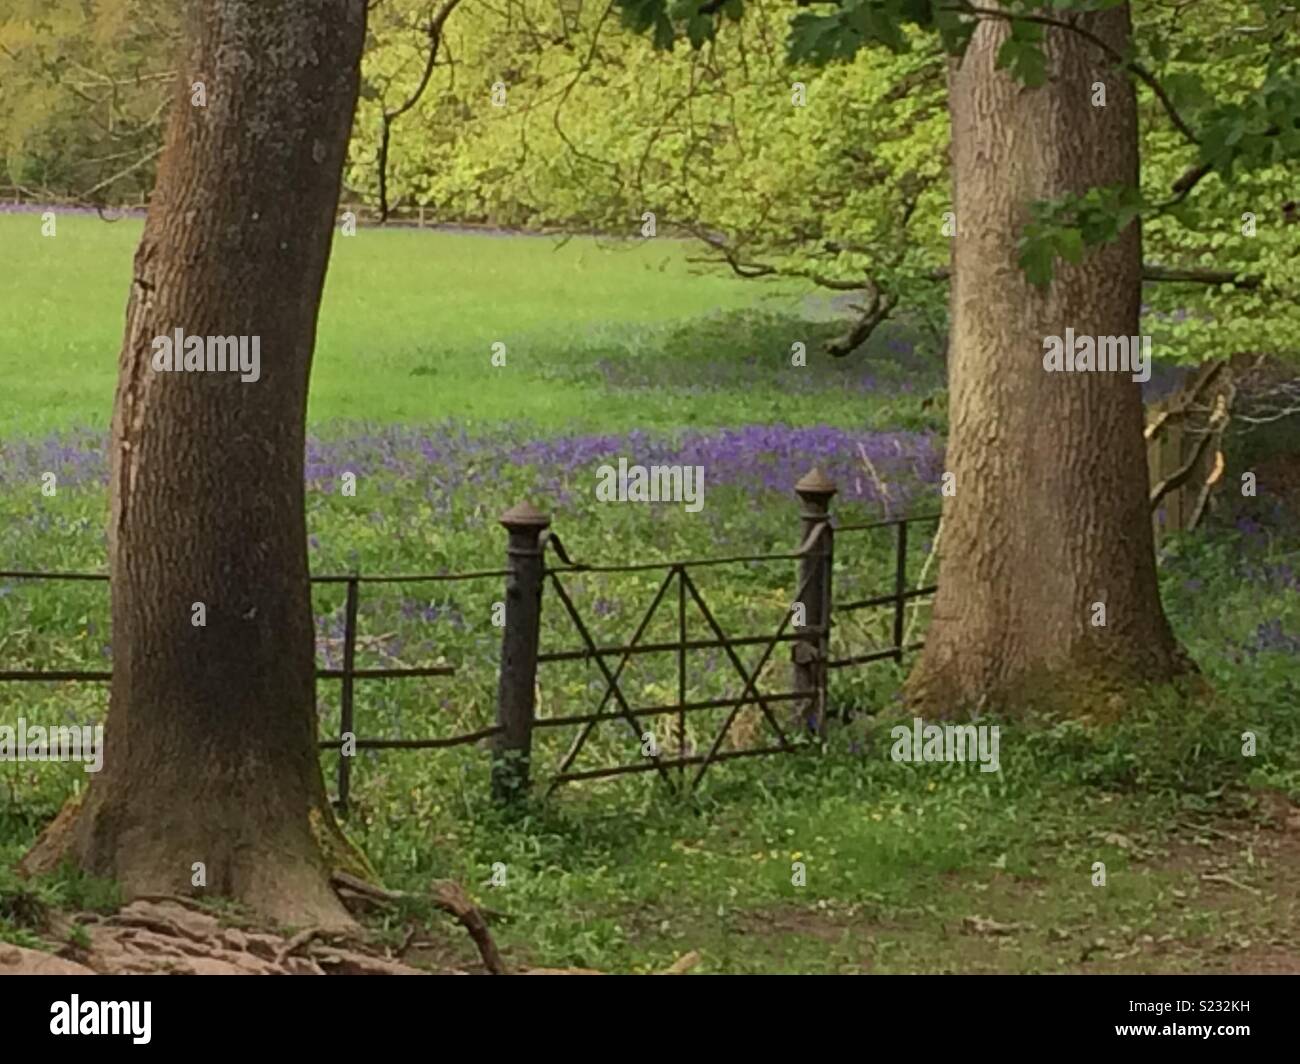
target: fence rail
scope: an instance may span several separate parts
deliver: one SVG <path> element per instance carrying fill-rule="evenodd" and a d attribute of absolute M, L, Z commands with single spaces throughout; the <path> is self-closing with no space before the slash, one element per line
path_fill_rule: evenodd
<path fill-rule="evenodd" d="M 939 522 L 938 513 L 835 526 L 829 511 L 837 487 L 815 468 L 794 486 L 800 502 L 800 543 L 793 551 L 664 561 L 593 564 L 575 562 L 545 516 L 526 502 L 511 508 L 499 519 L 507 533 L 506 568 L 456 573 L 382 575 L 342 574 L 311 575 L 312 584 L 345 584 L 342 667 L 316 667 L 315 679 L 341 682 L 338 737 L 318 740 L 320 750 L 339 750 L 336 806 L 346 815 L 351 797 L 351 749 L 430 750 L 491 741 L 492 791 L 497 802 L 512 803 L 530 790 L 534 732 L 540 729 L 580 729 L 550 778 L 550 791 L 562 784 L 656 770 L 669 786 L 695 788 L 712 764 L 737 758 L 794 752 L 806 744 L 787 733 L 772 706 L 794 703 L 804 736 L 824 737 L 828 718 L 827 691 L 829 670 L 888 660 L 899 661 L 925 644 L 906 641 L 906 607 L 935 593 L 937 586 L 908 587 L 909 526 Z M 453 736 L 400 739 L 358 737 L 355 733 L 355 682 L 452 676 L 457 669 L 447 664 L 393 668 L 359 668 L 356 664 L 361 584 L 463 581 L 504 578 L 506 605 L 498 671 L 496 724 Z M 795 599 L 774 632 L 728 635 L 723 629 L 690 571 L 718 566 L 782 561 L 798 563 Z M 663 571 L 663 578 L 628 643 L 599 644 L 563 581 L 577 574 Z M 837 537 L 886 528 L 894 529 L 894 578 L 891 592 L 841 603 L 833 602 L 833 548 Z M 639 745 L 644 738 L 639 721 L 675 717 L 673 757 L 652 747 L 639 763 L 580 769 L 576 763 L 594 729 L 602 723 L 624 721 Z M 575 661 L 595 662 L 605 687 L 594 712 L 543 716 L 536 711 L 538 666 Z M 892 644 L 866 653 L 831 659 L 830 642 L 834 614 L 892 607 Z M 627 664 L 637 655 L 670 654 L 676 658 L 676 701 L 666 705 L 634 706 L 620 685 Z M 689 700 L 688 651 L 721 650 L 741 684 L 738 696 Z M 540 618 L 547 585 L 582 645 L 542 650 Z M 0 682 L 82 681 L 111 682 L 112 670 L 0 670 Z M 764 745 L 729 750 L 722 748 L 741 709 L 756 708 L 769 734 Z M 687 714 L 731 709 L 704 752 L 689 752 L 685 741 Z M 778 645 L 791 645 L 790 690 L 760 691 L 758 682 Z M 110 582 L 108 573 L 4 570 L 0 579 Z M 676 613 L 676 639 L 642 642 L 652 620 L 665 603 Z M 687 616 L 692 612 L 705 622 L 708 638 L 689 638 Z M 757 665 L 747 669 L 735 648 L 763 646 Z M 697 769 L 687 786 L 686 768 Z"/>

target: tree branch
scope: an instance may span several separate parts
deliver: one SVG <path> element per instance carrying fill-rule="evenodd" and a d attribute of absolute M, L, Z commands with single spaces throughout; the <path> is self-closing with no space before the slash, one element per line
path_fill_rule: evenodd
<path fill-rule="evenodd" d="M 430 43 L 425 66 L 420 80 L 416 88 L 398 108 L 392 111 L 383 110 L 381 114 L 381 135 L 377 158 L 379 193 L 379 223 L 383 225 L 387 221 L 390 211 L 387 186 L 387 173 L 392 124 L 414 107 L 422 97 L 431 79 L 441 41 L 443 29 L 447 20 L 462 0 L 447 0 L 429 22 L 426 32 Z"/>
<path fill-rule="evenodd" d="M 1020 13 L 977 7 L 963 0 L 962 2 L 945 7 L 945 10 L 974 15 L 985 20 L 1018 21 L 1038 24 L 1070 31 L 1080 36 L 1103 52 L 1118 65 L 1140 79 L 1150 89 L 1160 102 L 1174 125 L 1190 143 L 1199 144 L 1199 138 L 1180 114 L 1158 79 L 1143 65 L 1134 60 L 1126 60 L 1120 52 L 1099 36 L 1075 24 L 1048 16 Z"/>
<path fill-rule="evenodd" d="M 898 296 L 892 293 L 883 297 L 877 290 L 873 296 L 872 304 L 844 335 L 827 343 L 824 349 L 833 357 L 842 358 L 850 354 L 869 339 L 876 328 L 888 318 L 898 301 Z"/>

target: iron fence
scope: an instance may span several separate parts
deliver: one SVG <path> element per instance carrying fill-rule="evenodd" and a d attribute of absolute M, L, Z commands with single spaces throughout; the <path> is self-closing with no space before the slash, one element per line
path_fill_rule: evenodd
<path fill-rule="evenodd" d="M 550 791 L 565 783 L 655 770 L 668 785 L 694 789 L 712 764 L 733 759 L 797 751 L 810 736 L 824 736 L 828 719 L 828 672 L 888 659 L 900 662 L 924 643 L 905 643 L 907 606 L 936 592 L 936 585 L 908 587 L 909 526 L 939 522 L 938 513 L 835 526 L 829 510 L 836 485 L 815 469 L 794 486 L 801 505 L 799 546 L 787 552 L 617 564 L 576 563 L 546 516 L 525 502 L 510 509 L 499 520 L 507 532 L 506 568 L 459 573 L 384 575 L 312 575 L 312 585 L 345 584 L 342 667 L 316 667 L 316 680 L 340 681 L 339 736 L 318 740 L 319 748 L 340 750 L 336 779 L 338 809 L 346 815 L 350 801 L 352 761 L 344 749 L 441 749 L 492 740 L 492 791 L 498 802 L 512 802 L 530 789 L 534 733 L 540 729 L 575 728 L 579 730 L 550 778 Z M 456 667 L 444 664 L 395 668 L 356 667 L 361 585 L 468 581 L 504 578 L 506 594 L 494 724 L 446 737 L 387 739 L 355 736 L 355 682 L 452 676 Z M 727 635 L 691 572 L 708 567 L 794 561 L 799 575 L 793 602 L 774 632 Z M 663 572 L 654 595 L 627 644 L 599 645 L 564 581 L 577 573 Z M 835 603 L 832 582 L 835 541 L 842 536 L 888 528 L 894 529 L 894 582 L 888 594 Z M 667 758 L 653 748 L 639 762 L 588 769 L 573 768 L 593 730 L 601 723 L 623 721 L 637 740 L 645 739 L 638 721 L 673 717 L 676 754 Z M 545 716 L 536 711 L 538 667 L 578 659 L 596 663 L 605 685 L 594 712 Z M 834 615 L 881 608 L 892 608 L 892 644 L 863 654 L 831 658 L 830 641 Z M 676 701 L 665 705 L 633 706 L 619 682 L 630 659 L 646 654 L 669 654 L 676 658 Z M 739 695 L 689 700 L 688 650 L 721 650 L 740 682 Z M 578 647 L 542 650 L 540 617 L 547 584 L 580 640 Z M 0 682 L 110 682 L 112 670 L 0 670 Z M 766 746 L 722 749 L 737 716 L 746 707 L 757 709 L 770 735 Z M 688 753 L 685 739 L 687 715 L 715 709 L 731 710 L 703 753 Z M 788 690 L 760 691 L 758 681 L 778 645 L 791 644 L 791 682 Z M 107 573 L 21 571 L 0 571 L 0 579 L 109 582 Z M 676 639 L 642 642 L 653 616 L 668 601 L 676 601 Z M 801 734 L 793 737 L 772 706 L 794 703 Z M 688 638 L 687 616 L 691 608 L 706 623 L 709 638 Z M 735 648 L 762 646 L 759 663 L 747 669 Z M 688 786 L 685 782 L 687 768 L 696 768 Z"/>

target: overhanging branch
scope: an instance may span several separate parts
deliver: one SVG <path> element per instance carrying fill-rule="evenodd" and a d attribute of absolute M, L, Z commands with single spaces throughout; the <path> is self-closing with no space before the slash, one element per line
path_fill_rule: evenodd
<path fill-rule="evenodd" d="M 384 110 L 381 114 L 381 135 L 377 158 L 379 206 L 379 224 L 386 223 L 390 211 L 387 186 L 387 173 L 392 124 L 414 107 L 422 97 L 430 81 L 437 57 L 445 24 L 451 14 L 459 4 L 461 0 L 445 0 L 443 5 L 432 18 L 426 28 L 429 45 L 426 63 L 417 87 L 399 107 L 391 111 Z"/>

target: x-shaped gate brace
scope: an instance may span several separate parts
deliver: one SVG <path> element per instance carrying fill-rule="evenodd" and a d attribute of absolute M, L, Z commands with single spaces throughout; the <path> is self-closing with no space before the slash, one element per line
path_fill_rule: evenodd
<path fill-rule="evenodd" d="M 729 756 L 786 752 L 797 750 L 772 712 L 769 702 L 807 696 L 806 691 L 779 696 L 765 695 L 757 690 L 758 679 L 776 647 L 785 634 L 794 611 L 787 610 L 776 632 L 766 642 L 765 650 L 752 672 L 747 670 L 703 598 L 685 563 L 671 564 L 652 601 L 640 621 L 629 645 L 600 650 L 554 568 L 545 571 L 584 643 L 587 657 L 594 658 L 604 677 L 605 688 L 595 715 L 586 721 L 566 753 L 547 793 L 570 779 L 612 775 L 629 769 L 616 769 L 573 775 L 567 774 L 598 722 L 617 717 L 626 720 L 638 741 L 641 737 L 636 715 L 622 693 L 619 680 L 626 665 L 631 658 L 675 577 L 679 582 L 679 596 L 683 602 L 687 590 L 718 642 L 698 644 L 704 646 L 720 645 L 745 686 L 704 757 L 685 757 L 682 749 L 677 760 L 665 763 L 656 751 L 649 754 L 655 769 L 671 788 L 674 780 L 667 769 L 699 763 L 699 767 L 689 787 L 695 789 L 712 762 Z M 721 747 L 740 709 L 755 702 L 780 741 L 778 746 L 720 754 Z M 597 568 L 572 562 L 557 534 L 543 533 L 543 546 L 551 544 L 569 571 L 583 571 Z M 678 642 L 661 648 L 680 652 L 698 645 L 686 642 L 684 632 L 680 630 Z M 801 580 L 794 599 L 801 602 L 814 575 L 811 571 Z M 812 548 L 821 532 L 819 527 L 798 550 L 798 554 Z M 665 715 L 675 710 L 683 714 L 688 707 L 684 700 L 676 707 L 665 707 L 658 715 Z M 611 671 L 604 657 L 622 653 L 616 668 Z M 618 704 L 619 714 L 604 714 L 612 695 Z M 820 634 L 820 628 L 808 625 L 803 634 Z M 708 708 L 712 703 L 705 702 L 689 708 Z"/>

